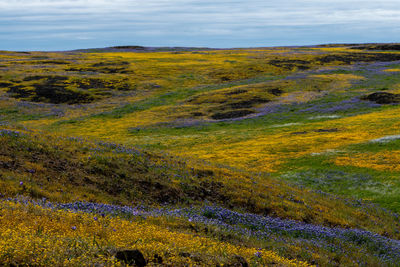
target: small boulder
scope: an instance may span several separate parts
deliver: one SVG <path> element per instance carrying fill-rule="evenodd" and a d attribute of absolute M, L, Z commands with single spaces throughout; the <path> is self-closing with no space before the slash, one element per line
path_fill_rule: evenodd
<path fill-rule="evenodd" d="M 126 263 L 126 264 L 134 266 L 143 267 L 147 264 L 145 259 L 142 253 L 138 250 L 121 250 L 116 253 L 115 258 Z"/>

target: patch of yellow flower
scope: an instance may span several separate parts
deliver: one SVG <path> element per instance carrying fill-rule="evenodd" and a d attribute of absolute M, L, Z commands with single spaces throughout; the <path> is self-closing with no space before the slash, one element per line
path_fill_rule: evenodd
<path fill-rule="evenodd" d="M 167 107 L 161 107 L 142 112 L 133 113 L 120 119 L 106 120 L 98 119 L 78 125 L 71 124 L 67 128 L 75 134 L 80 131 L 81 135 L 133 144 L 146 144 L 159 143 L 164 146 L 168 147 L 169 151 L 182 156 L 195 157 L 240 168 L 270 172 L 276 171 L 280 164 L 288 159 L 299 157 L 313 153 L 320 153 L 332 149 L 351 144 L 359 143 L 386 135 L 395 134 L 400 125 L 400 118 L 398 114 L 398 108 L 394 109 L 321 122 L 309 123 L 269 129 L 268 131 L 258 130 L 242 132 L 242 130 L 232 129 L 227 129 L 215 132 L 206 135 L 201 133 L 175 136 L 163 135 L 152 135 L 150 139 L 146 136 L 128 135 L 127 128 L 136 126 L 169 121 L 164 118 L 155 116 L 159 112 L 154 109 L 162 109 Z M 339 130 L 331 132 L 318 132 L 318 129 L 335 129 Z M 296 132 L 307 132 L 303 134 L 291 134 Z M 181 148 L 191 146 L 190 150 Z"/>
<path fill-rule="evenodd" d="M 400 72 L 400 69 L 395 69 L 391 68 L 393 69 L 386 69 L 383 71 L 388 72 Z"/>
<path fill-rule="evenodd" d="M 228 137 L 222 142 L 217 138 L 208 137 L 207 142 L 199 142 L 203 136 L 197 135 L 192 137 L 198 141 L 197 145 L 193 142 L 190 151 L 179 150 L 179 147 L 170 149 L 182 155 L 192 156 L 241 168 L 249 169 L 255 171 L 261 171 L 272 172 L 278 169 L 280 164 L 288 159 L 300 157 L 312 153 L 320 153 L 330 149 L 336 149 L 343 146 L 360 143 L 376 138 L 387 135 L 396 134 L 400 126 L 399 108 L 388 110 L 320 122 L 302 124 L 276 128 L 269 131 L 262 131 L 246 132 L 246 136 L 241 138 L 242 134 L 239 130 L 227 130 L 220 134 Z M 175 144 L 181 140 L 174 139 Z M 298 132 L 302 134 L 292 134 Z M 333 129 L 330 133 L 329 129 Z"/>
<path fill-rule="evenodd" d="M 363 168 L 368 168 L 380 171 L 400 171 L 400 151 L 390 151 L 390 153 L 386 152 L 371 153 L 373 152 L 356 153 L 352 153 L 348 155 L 343 156 L 339 156 L 334 159 L 334 163 L 337 165 L 348 166 L 353 166 Z"/>
<path fill-rule="evenodd" d="M 225 261 L 234 255 L 242 255 L 250 264 L 267 265 L 274 262 L 284 266 L 310 266 L 306 263 L 283 258 L 271 251 L 241 246 L 219 241 L 192 233 L 174 232 L 163 226 L 153 224 L 143 219 L 137 219 L 130 221 L 119 218 L 103 217 L 96 218 L 89 214 L 45 209 L 31 204 L 27 205 L 4 201 L 0 205 L 0 260 L 3 264 L 53 266 L 85 266 L 98 264 L 108 266 L 118 266 L 122 265 L 114 257 L 115 251 L 119 249 L 139 249 L 149 261 L 149 266 L 158 265 L 153 260 L 156 254 L 163 258 L 163 264 L 177 266 L 206 266 L 215 265 Z M 198 257 L 184 257 L 182 252 L 189 253 Z M 261 252 L 262 258 L 255 257 L 255 252 Z"/>
<path fill-rule="evenodd" d="M 323 90 L 329 90 L 337 92 L 342 92 L 346 90 L 350 87 L 352 82 L 356 80 L 365 80 L 365 77 L 359 75 L 349 74 L 320 74 L 316 75 L 310 75 L 309 78 L 315 79 L 314 83 L 319 82 L 318 87 L 322 89 Z"/>
<path fill-rule="evenodd" d="M 310 77 L 314 78 L 318 78 L 325 79 L 341 81 L 354 80 L 362 80 L 366 78 L 364 77 L 359 75 L 349 74 L 319 74 L 317 75 L 310 75 Z"/>

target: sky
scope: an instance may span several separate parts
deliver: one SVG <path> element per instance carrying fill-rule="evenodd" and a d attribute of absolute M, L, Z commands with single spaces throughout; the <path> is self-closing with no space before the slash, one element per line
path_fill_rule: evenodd
<path fill-rule="evenodd" d="M 341 43 L 400 42 L 400 5 L 399 0 L 280 0 L 248 0 L 244 1 L 232 0 L 70 0 L 0 0 L 0 50 L 29 51 L 35 50 L 54 51 L 127 45 L 156 46 L 180 46 L 221 48 L 244 47 L 288 46 Z"/>

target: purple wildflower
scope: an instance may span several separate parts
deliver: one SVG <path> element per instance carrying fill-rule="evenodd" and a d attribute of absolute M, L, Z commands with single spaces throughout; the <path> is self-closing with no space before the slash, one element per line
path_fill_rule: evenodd
<path fill-rule="evenodd" d="M 258 251 L 259 252 L 257 252 L 253 255 L 258 258 L 261 258 L 262 257 L 262 253 Z"/>

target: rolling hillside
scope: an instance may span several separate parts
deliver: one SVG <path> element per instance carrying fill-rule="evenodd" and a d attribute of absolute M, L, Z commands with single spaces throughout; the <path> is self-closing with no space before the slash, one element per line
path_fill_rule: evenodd
<path fill-rule="evenodd" d="M 0 51 L 0 262 L 12 266 L 81 266 L 85 265 L 122 266 L 129 264 L 140 266 L 371 266 L 396 266 L 400 259 L 400 114 L 400 50 L 398 44 L 350 44 L 301 47 L 282 47 L 239 49 L 175 48 L 150 48 L 131 46 L 58 52 L 22 52 Z M 132 250 L 136 253 L 132 259 L 127 256 Z"/>

